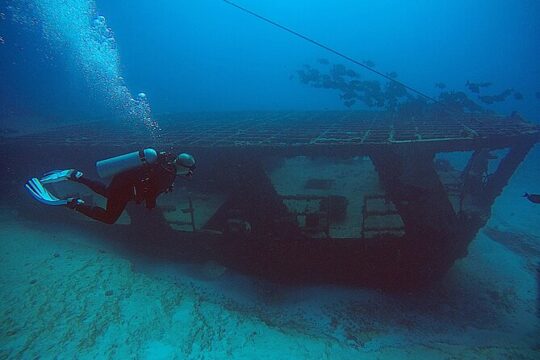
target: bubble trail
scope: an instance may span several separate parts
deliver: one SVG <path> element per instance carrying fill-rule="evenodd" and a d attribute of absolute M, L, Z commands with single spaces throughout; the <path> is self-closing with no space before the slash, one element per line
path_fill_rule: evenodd
<path fill-rule="evenodd" d="M 159 125 L 153 117 L 150 105 L 146 94 L 141 92 L 134 98 L 121 75 L 119 54 L 114 33 L 108 25 L 105 17 L 97 13 L 95 2 L 91 0 L 36 0 L 29 6 L 41 25 L 44 39 L 49 42 L 53 49 L 66 56 L 75 72 L 81 72 L 94 95 L 104 99 L 106 105 L 116 117 L 126 120 L 132 125 L 143 125 L 155 141 L 159 139 L 161 130 Z M 28 6 L 27 2 L 20 0 L 14 2 L 16 6 Z"/>

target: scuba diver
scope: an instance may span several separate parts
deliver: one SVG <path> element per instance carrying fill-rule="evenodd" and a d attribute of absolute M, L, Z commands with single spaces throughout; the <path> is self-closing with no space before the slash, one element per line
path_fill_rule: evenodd
<path fill-rule="evenodd" d="M 526 193 L 522 196 L 528 199 L 530 201 L 534 203 L 540 204 L 540 194 L 532 194 Z"/>
<path fill-rule="evenodd" d="M 192 176 L 195 169 L 195 160 L 192 155 L 184 153 L 177 155 L 165 152 L 158 153 L 153 149 L 146 149 L 96 162 L 96 168 L 100 178 L 113 176 L 109 185 L 84 177 L 82 172 L 74 169 L 62 170 L 55 170 L 45 174 L 41 179 L 34 178 L 28 181 L 25 186 L 32 196 L 39 201 L 48 205 L 62 205 L 75 210 L 93 219 L 109 224 L 114 224 L 120 216 L 129 201 L 134 201 L 138 204 L 144 201 L 148 210 L 156 207 L 156 199 L 160 194 L 172 191 L 174 181 L 177 175 Z M 96 193 L 103 196 L 108 200 L 105 208 L 87 205 L 82 199 L 75 197 L 64 199 L 59 199 L 48 191 L 42 184 L 57 182 L 67 180 L 83 184 Z"/>

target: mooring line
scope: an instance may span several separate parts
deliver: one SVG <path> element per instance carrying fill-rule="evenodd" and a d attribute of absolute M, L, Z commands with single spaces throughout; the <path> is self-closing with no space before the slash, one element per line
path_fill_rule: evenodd
<path fill-rule="evenodd" d="M 340 57 L 345 59 L 370 71 L 388 80 L 400 85 L 409 90 L 435 103 L 447 108 L 448 107 L 434 98 L 410 86 L 364 64 L 340 52 L 309 37 L 267 18 L 241 6 L 229 0 L 222 0 L 226 3 L 261 20 L 292 34 L 315 45 L 324 49 Z"/>

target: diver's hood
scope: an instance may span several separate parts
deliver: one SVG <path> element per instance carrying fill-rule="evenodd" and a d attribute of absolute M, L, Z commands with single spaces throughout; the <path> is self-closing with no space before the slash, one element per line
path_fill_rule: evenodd
<path fill-rule="evenodd" d="M 188 175 L 192 174 L 195 169 L 195 163 L 196 163 L 194 158 L 192 155 L 185 153 L 181 153 L 183 154 L 178 155 L 176 159 L 175 158 L 175 163 L 178 175 Z"/>

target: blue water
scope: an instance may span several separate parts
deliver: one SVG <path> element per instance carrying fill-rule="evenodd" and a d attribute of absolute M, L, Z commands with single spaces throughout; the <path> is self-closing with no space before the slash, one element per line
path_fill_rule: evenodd
<path fill-rule="evenodd" d="M 283 287 L 211 264 L 200 266 L 156 262 L 111 248 L 107 238 L 68 227 L 46 225 L 44 219 L 20 220 L 12 204 L 2 204 L 0 218 L 2 241 L 0 358 L 44 358 L 253 359 L 448 358 L 495 359 L 540 357 L 538 266 L 540 250 L 539 207 L 520 198 L 523 192 L 538 192 L 540 154 L 537 146 L 529 155 L 495 205 L 488 227 L 499 231 L 496 239 L 481 231 L 470 247 L 468 256 L 457 263 L 441 283 L 422 292 L 398 296 L 377 291 L 333 286 Z M 99 118 L 145 125 L 153 136 L 160 132 L 159 115 L 167 113 L 252 110 L 374 110 L 364 101 L 346 105 L 343 84 L 323 87 L 302 79 L 302 70 L 315 69 L 321 74 L 330 74 L 333 66 L 341 64 L 367 81 L 389 82 L 368 70 L 237 9 L 223 1 L 6 0 L 0 3 L 0 128 L 14 134 Z M 239 4 L 385 74 L 397 73 L 397 80 L 437 100 L 442 91 L 461 91 L 484 109 L 507 115 L 516 111 L 530 122 L 538 122 L 540 107 L 540 2 L 531 0 L 377 1 L 238 0 Z M 496 96 L 508 89 L 508 98 L 488 104 L 478 96 Z M 466 83 L 491 83 L 476 93 Z M 112 288 L 114 296 L 102 295 Z"/>
<path fill-rule="evenodd" d="M 72 1 L 52 1 L 8 1 L 3 12 L 3 43 L 0 93 L 2 97 L 1 114 L 25 113 L 63 117 L 74 114 L 105 114 L 126 106 L 126 98 L 142 92 L 147 94 L 154 113 L 189 111 L 260 109 L 345 109 L 337 93 L 303 86 L 293 75 L 305 64 L 316 64 L 316 59 L 325 58 L 332 63 L 344 63 L 367 77 L 369 73 L 323 50 L 244 13 L 221 1 L 182 2 L 165 0 L 158 6 L 150 2 Z M 523 94 L 524 100 L 513 99 L 488 107 L 503 113 L 516 110 L 535 121 L 540 104 L 536 96 L 540 74 L 537 56 L 540 33 L 540 5 L 534 1 L 462 1 L 442 4 L 428 1 L 416 1 L 405 5 L 398 1 L 332 2 L 244 1 L 244 6 L 360 61 L 370 59 L 382 73 L 397 72 L 401 81 L 434 97 L 440 92 L 433 84 L 443 81 L 449 89 L 464 91 L 466 81 L 494 83 L 488 93 L 499 93 L 505 89 L 515 89 Z M 97 16 L 105 16 L 104 24 L 96 26 Z M 125 85 L 130 95 L 124 95 L 118 85 Z"/>

